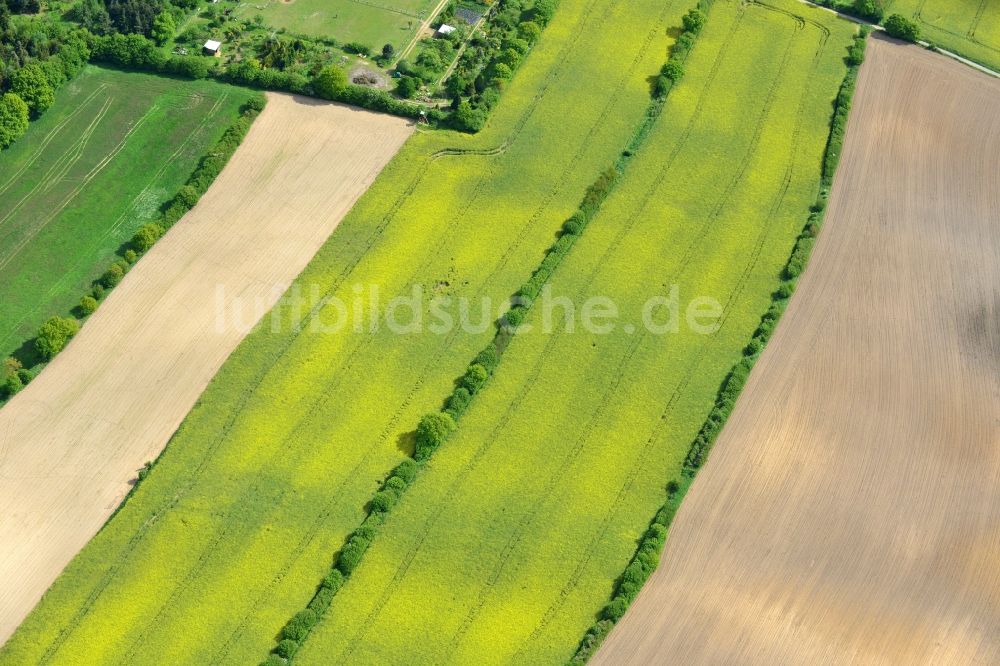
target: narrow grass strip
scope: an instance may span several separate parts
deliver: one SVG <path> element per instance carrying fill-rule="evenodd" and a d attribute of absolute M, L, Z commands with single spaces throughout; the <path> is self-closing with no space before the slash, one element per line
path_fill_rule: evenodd
<path fill-rule="evenodd" d="M 529 279 L 512 298 L 512 306 L 498 322 L 494 338 L 473 360 L 440 410 L 424 415 L 417 425 L 414 457 L 405 460 L 391 472 L 369 504 L 367 516 L 346 541 L 329 572 L 320 584 L 306 608 L 298 612 L 283 628 L 278 642 L 261 666 L 282 666 L 292 662 L 296 653 L 330 606 L 335 596 L 359 565 L 388 515 L 420 473 L 427 461 L 455 430 L 475 397 L 487 384 L 499 366 L 505 352 L 537 297 L 611 193 L 661 114 L 668 95 L 683 75 L 683 66 L 704 24 L 712 0 L 698 0 L 697 8 L 685 15 L 683 29 L 672 48 L 670 55 L 655 83 L 647 110 L 629 142 L 615 162 L 602 172 L 588 188 L 578 209 L 563 224 L 559 235 Z"/>
<path fill-rule="evenodd" d="M 703 466 L 754 366 L 786 308 L 800 276 L 806 265 L 822 223 L 834 175 L 841 155 L 852 98 L 870 29 L 864 26 L 856 37 L 847 57 L 849 68 L 838 94 L 824 157 L 818 197 L 782 273 L 782 281 L 772 298 L 772 303 L 743 351 L 743 358 L 735 364 L 720 388 L 715 403 L 690 447 L 679 479 L 671 480 L 666 487 L 667 496 L 664 504 L 651 521 L 628 565 L 618 580 L 611 598 L 602 610 L 598 620 L 587 630 L 569 664 L 585 664 L 594 654 L 615 625 L 624 615 L 649 577 L 657 567 L 674 516 L 699 469 Z"/>

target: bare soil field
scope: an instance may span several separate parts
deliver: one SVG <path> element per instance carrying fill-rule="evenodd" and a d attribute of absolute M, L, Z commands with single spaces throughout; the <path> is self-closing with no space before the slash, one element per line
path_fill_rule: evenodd
<path fill-rule="evenodd" d="M 1000 181 L 1000 82 L 926 50 L 873 37 L 861 74 L 845 148 L 825 226 L 809 266 L 783 320 L 759 362 L 729 422 L 674 521 L 660 567 L 593 661 L 597 664 L 648 663 L 1000 663 Z"/>
<path fill-rule="evenodd" d="M 156 457 L 225 359 L 260 315 L 268 310 L 414 130 L 411 124 L 401 119 L 293 96 L 269 94 L 269 103 L 222 174 L 197 205 L 136 266 L 69 345 L 42 374 L 0 412 L 0 587 L 0 644 L 7 638 L 69 561 L 97 531 L 122 500 L 139 467 Z M 244 326 L 220 325 L 216 314 L 223 308 L 230 312 L 237 299 L 246 304 Z"/>

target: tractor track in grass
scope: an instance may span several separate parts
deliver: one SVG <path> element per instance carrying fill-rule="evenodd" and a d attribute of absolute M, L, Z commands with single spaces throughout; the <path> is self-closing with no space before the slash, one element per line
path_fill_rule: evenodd
<path fill-rule="evenodd" d="M 52 128 L 38 144 L 37 148 L 30 158 L 19 168 L 13 172 L 0 188 L 0 195 L 7 191 L 42 154 L 48 145 L 63 128 L 86 108 L 86 106 L 94 97 L 107 88 L 107 84 L 100 84 L 85 98 L 79 102 L 74 110 Z M 4 224 L 0 220 L 0 225 Z"/>
<path fill-rule="evenodd" d="M 172 162 L 179 157 L 183 151 L 210 120 L 214 118 L 222 104 L 229 97 L 230 93 L 226 91 L 216 102 L 210 110 L 181 143 L 177 149 L 165 160 L 143 189 L 132 201 L 111 227 L 102 234 L 92 245 L 99 245 L 119 229 L 129 215 L 137 210 L 141 201 L 150 191 L 157 180 Z M 81 258 L 68 269 L 64 270 L 63 274 L 46 293 L 46 298 L 40 300 L 37 305 L 24 313 L 11 328 L 15 330 L 27 319 L 38 313 L 42 307 L 47 307 L 48 300 L 67 285 L 70 276 L 86 263 L 90 263 L 89 259 Z M 0 344 L 6 344 L 13 332 L 0 341 Z"/>
<path fill-rule="evenodd" d="M 148 118 L 158 107 L 154 104 L 145 114 L 132 125 L 117 145 L 86 174 L 82 177 L 78 185 L 66 195 L 58 205 L 44 217 L 42 222 L 16 244 L 7 256 L 0 260 L 0 271 L 17 255 L 23 247 L 33 239 L 74 200 L 79 193 L 124 149 L 131 135 L 143 125 Z M 76 154 L 45 182 L 43 191 L 47 191 L 66 174 L 71 167 L 82 158 L 83 152 L 99 123 L 103 119 L 111 105 L 110 97 L 100 115 L 74 148 Z M 18 203 L 17 209 L 24 203 L 27 197 Z"/>

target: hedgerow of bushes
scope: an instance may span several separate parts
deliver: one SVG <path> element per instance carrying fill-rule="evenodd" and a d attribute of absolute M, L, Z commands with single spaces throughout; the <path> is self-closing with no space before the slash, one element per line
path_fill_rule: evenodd
<path fill-rule="evenodd" d="M 261 666 L 277 666 L 290 663 L 309 632 L 321 618 L 336 593 L 357 567 L 385 519 L 426 462 L 456 429 L 475 396 L 482 391 L 499 366 L 506 348 L 530 309 L 532 302 L 579 238 L 607 198 L 663 108 L 665 98 L 676 79 L 670 79 L 669 85 L 655 86 L 646 116 L 617 163 L 602 172 L 588 188 L 578 209 L 563 223 L 560 234 L 530 278 L 512 298 L 512 306 L 498 322 L 494 338 L 471 362 L 440 410 L 426 414 L 420 420 L 416 429 L 413 457 L 402 462 L 389 476 L 369 504 L 367 517 L 348 539 L 336 558 L 330 573 L 317 589 L 306 610 L 300 612 L 287 623 L 277 644 Z M 699 9 L 690 11 L 684 24 L 693 19 L 695 26 L 683 34 L 696 35 L 701 28 L 710 0 L 700 0 Z M 674 48 L 670 62 L 684 63 L 694 39 L 685 39 L 682 46 Z"/>
<path fill-rule="evenodd" d="M 243 140 L 253 121 L 263 108 L 266 101 L 262 95 L 253 95 L 241 108 L 240 115 L 225 131 L 220 139 L 200 161 L 192 174 L 174 197 L 165 204 L 157 219 L 140 227 L 120 257 L 113 261 L 81 299 L 73 317 L 52 317 L 42 325 L 31 344 L 42 362 L 51 361 L 79 330 L 82 321 L 95 312 L 110 290 L 119 284 L 130 269 L 177 220 L 193 207 L 219 174 Z M 41 370 L 41 364 L 30 370 L 23 368 L 19 360 L 8 358 L 0 382 L 0 405 L 18 392 Z"/>
<path fill-rule="evenodd" d="M 743 356 L 730 371 L 717 394 L 715 403 L 690 447 L 683 466 L 682 477 L 667 484 L 665 503 L 656 515 L 641 540 L 635 553 L 618 582 L 613 596 L 601 611 L 598 619 L 587 631 L 570 663 L 583 664 L 591 657 L 634 600 L 642 586 L 656 568 L 674 515 L 695 475 L 704 463 L 723 426 L 730 415 L 756 361 L 769 340 L 794 291 L 797 281 L 805 266 L 822 222 L 830 187 L 838 164 L 859 68 L 864 58 L 864 47 L 870 31 L 866 26 L 855 39 L 847 58 L 849 69 L 838 93 L 822 170 L 820 192 L 781 276 L 782 281 L 768 309 L 744 350 Z"/>

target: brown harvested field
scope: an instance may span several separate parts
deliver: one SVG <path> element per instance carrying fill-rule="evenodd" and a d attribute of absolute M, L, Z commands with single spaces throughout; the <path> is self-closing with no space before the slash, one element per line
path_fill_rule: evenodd
<path fill-rule="evenodd" d="M 136 266 L 69 345 L 40 376 L 0 411 L 0 614 L 0 645 L 12 632 L 69 561 L 99 529 L 127 491 L 137 469 L 159 453 L 219 367 L 247 331 L 215 324 L 217 310 L 237 298 L 260 305 L 257 316 L 266 311 L 304 266 L 411 133 L 414 127 L 405 120 L 294 96 L 269 94 L 268 104 L 234 157 L 201 201 Z"/>
<path fill-rule="evenodd" d="M 798 290 L 707 463 L 686 498 L 670 532 L 661 566 L 595 659 L 594 664 L 651 663 L 871 663 L 1000 664 L 1000 82 L 928 51 L 873 37 L 857 90 L 847 141 L 824 228 Z"/>

